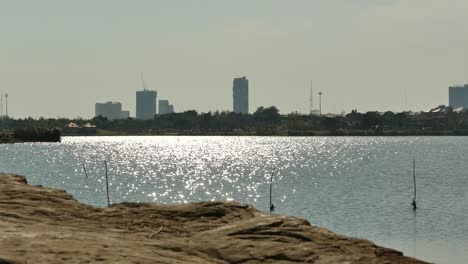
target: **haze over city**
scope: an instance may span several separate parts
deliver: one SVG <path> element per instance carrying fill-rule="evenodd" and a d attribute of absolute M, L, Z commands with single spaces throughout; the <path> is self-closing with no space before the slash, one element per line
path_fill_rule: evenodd
<path fill-rule="evenodd" d="M 9 112 L 12 117 L 93 117 L 95 102 L 118 101 L 135 116 L 135 91 L 142 89 L 139 73 L 143 72 L 147 88 L 158 90 L 158 99 L 170 99 L 179 111 L 194 109 L 200 112 L 219 110 L 232 110 L 232 81 L 234 77 L 248 76 L 250 84 L 250 112 L 261 106 L 275 105 L 284 113 L 296 111 L 309 113 L 309 92 L 311 79 L 315 92 L 323 91 L 323 111 L 338 113 L 355 109 L 362 111 L 377 111 L 425 110 L 448 102 L 448 86 L 466 83 L 468 74 L 468 21 L 465 17 L 468 10 L 468 2 L 463 0 L 416 0 L 410 1 L 386 0 L 278 1 L 274 0 L 242 1 L 114 1 L 28 1 L 0 1 L 0 57 L 0 92 L 9 94 Z"/>

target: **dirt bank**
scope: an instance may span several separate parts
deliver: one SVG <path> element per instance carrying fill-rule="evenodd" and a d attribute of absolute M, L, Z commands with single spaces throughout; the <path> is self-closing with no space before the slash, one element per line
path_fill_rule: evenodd
<path fill-rule="evenodd" d="M 370 241 L 342 236 L 322 228 L 311 226 L 306 220 L 285 216 L 264 214 L 249 206 L 236 203 L 227 203 L 215 202 L 178 205 L 136 204 L 129 203 L 117 204 L 109 208 L 98 208 L 78 203 L 73 197 L 64 191 L 27 185 L 25 177 L 5 174 L 0 174 L 0 263 L 86 263 L 90 262 L 113 263 L 347 263 L 425 263 L 404 256 L 398 251 L 377 246 Z"/>

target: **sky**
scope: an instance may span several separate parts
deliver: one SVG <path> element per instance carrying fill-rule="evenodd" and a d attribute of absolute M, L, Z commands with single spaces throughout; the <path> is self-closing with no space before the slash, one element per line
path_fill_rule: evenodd
<path fill-rule="evenodd" d="M 177 112 L 194 109 L 200 112 L 232 110 L 232 82 L 234 77 L 246 76 L 250 82 L 250 112 L 261 106 L 276 106 L 285 114 L 296 111 L 308 114 L 311 80 L 314 91 L 314 108 L 318 107 L 318 92 L 322 92 L 322 112 L 341 113 L 356 109 L 361 112 L 370 111 L 426 110 L 448 102 L 448 86 L 468 83 L 468 0 L 235 0 L 75 0 L 0 0 L 0 92 L 9 94 L 9 115 L 17 118 L 34 117 L 47 117 L 90 118 L 94 116 L 94 106 L 96 102 L 117 101 L 134 116 L 135 112 L 135 91 L 143 89 L 139 72 L 143 73 L 146 88 L 158 90 L 158 99 L 169 99 Z"/>

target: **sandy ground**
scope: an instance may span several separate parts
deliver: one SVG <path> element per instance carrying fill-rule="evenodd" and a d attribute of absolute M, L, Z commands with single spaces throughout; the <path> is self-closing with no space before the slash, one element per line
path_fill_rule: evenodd
<path fill-rule="evenodd" d="M 7 263 L 177 263 L 366 263 L 425 263 L 403 256 L 401 252 L 377 246 L 370 241 L 342 236 L 325 229 L 312 226 L 305 220 L 293 217 L 265 214 L 247 205 L 235 203 L 210 202 L 178 205 L 139 204 L 129 203 L 117 204 L 107 208 L 99 208 L 81 204 L 65 191 L 28 185 L 25 177 L 5 174 L 0 174 L 0 264 Z"/>

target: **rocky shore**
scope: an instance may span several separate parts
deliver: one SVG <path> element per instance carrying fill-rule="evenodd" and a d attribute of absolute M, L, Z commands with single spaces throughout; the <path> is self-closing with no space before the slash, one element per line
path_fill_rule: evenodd
<path fill-rule="evenodd" d="M 79 203 L 69 194 L 60 190 L 28 185 L 25 177 L 0 173 L 0 263 L 205 263 L 390 263 L 426 263 L 418 260 L 403 256 L 401 252 L 377 246 L 370 241 L 342 236 L 325 229 L 312 226 L 305 220 L 287 216 L 265 214 L 247 205 L 217 202 L 171 205 L 125 203 L 113 205 L 109 208 L 99 208 Z"/>

